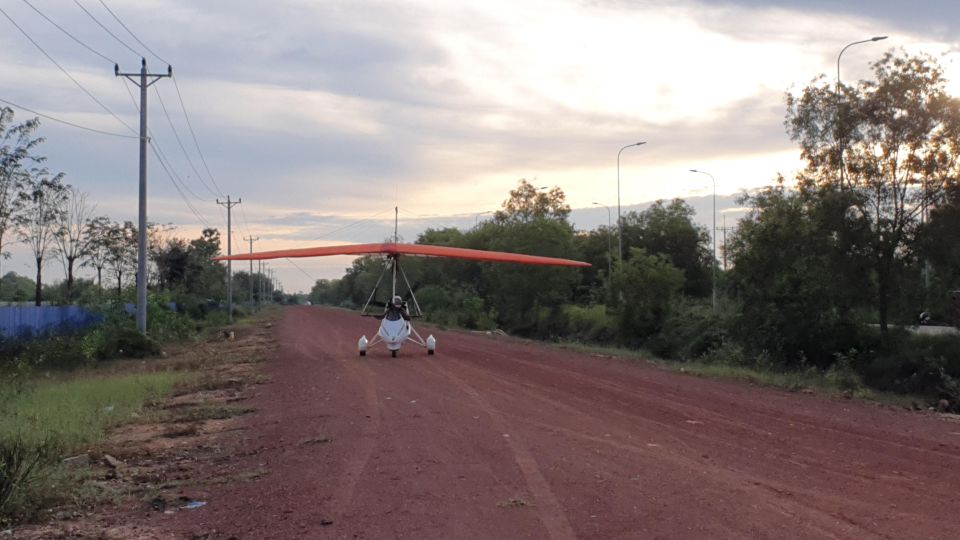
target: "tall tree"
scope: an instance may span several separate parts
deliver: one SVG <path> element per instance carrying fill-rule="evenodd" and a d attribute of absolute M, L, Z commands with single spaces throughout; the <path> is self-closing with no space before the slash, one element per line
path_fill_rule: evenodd
<path fill-rule="evenodd" d="M 66 288 L 65 295 L 68 300 L 72 299 L 74 279 L 74 270 L 76 261 L 85 256 L 91 244 L 91 240 L 87 226 L 88 222 L 96 208 L 95 204 L 91 205 L 88 201 L 88 194 L 70 185 L 65 192 L 65 199 L 62 210 L 59 214 L 59 221 L 55 238 L 55 252 L 62 262 L 66 276 Z"/>
<path fill-rule="evenodd" d="M 820 185 L 836 184 L 840 162 L 836 138 L 842 142 L 844 173 L 853 196 L 850 210 L 866 218 L 873 230 L 868 246 L 875 282 L 876 311 L 883 335 L 887 334 L 890 307 L 900 278 L 898 270 L 909 255 L 923 209 L 941 200 L 947 187 L 956 182 L 960 171 L 960 101 L 948 95 L 942 68 L 928 56 L 902 56 L 889 52 L 872 65 L 875 80 L 860 81 L 856 86 L 843 86 L 839 96 L 832 89 L 832 84 L 822 78 L 809 86 L 798 96 L 788 95 L 787 129 L 793 139 L 799 143 L 808 165 L 807 176 Z"/>
<path fill-rule="evenodd" d="M 102 270 L 108 265 L 110 257 L 111 229 L 114 223 L 106 216 L 98 216 L 87 220 L 85 227 L 88 240 L 87 248 L 82 265 L 94 268 L 97 273 L 97 286 L 102 289 Z"/>
<path fill-rule="evenodd" d="M 508 221 L 530 222 L 536 219 L 547 218 L 565 222 L 571 210 L 565 199 L 565 193 L 557 186 L 548 191 L 544 191 L 536 187 L 525 179 L 520 179 L 516 189 L 510 191 L 510 197 L 502 203 L 502 209 L 495 213 L 495 220 L 499 222 Z"/>
<path fill-rule="evenodd" d="M 10 256 L 4 249 L 9 242 L 10 235 L 6 234 L 15 226 L 14 212 L 18 205 L 20 191 L 29 169 L 33 166 L 40 163 L 42 159 L 32 154 L 32 149 L 44 141 L 33 135 L 40 123 L 37 118 L 18 124 L 12 124 L 14 117 L 14 111 L 7 107 L 0 107 L 0 261 Z"/>
<path fill-rule="evenodd" d="M 709 295 L 711 290 L 711 271 L 715 262 L 711 254 L 709 233 L 707 229 L 694 223 L 695 210 L 682 199 L 675 199 L 668 204 L 659 200 L 642 212 L 630 212 L 624 218 L 623 230 L 624 244 L 630 247 L 641 247 L 647 255 L 664 255 L 670 260 L 671 264 L 684 272 L 684 280 L 683 293 L 704 298 Z M 629 251 L 626 258 L 634 252 Z"/>
<path fill-rule="evenodd" d="M 107 262 L 117 282 L 117 292 L 118 298 L 122 295 L 123 277 L 136 269 L 138 236 L 136 226 L 130 221 L 126 221 L 121 225 L 113 222 L 107 233 L 107 249 L 108 255 Z"/>
<path fill-rule="evenodd" d="M 36 263 L 36 280 L 35 303 L 38 307 L 42 302 L 42 270 L 47 253 L 55 244 L 67 195 L 68 186 L 62 184 L 63 172 L 52 177 L 43 169 L 29 175 L 25 181 L 24 188 L 19 194 L 18 203 L 19 208 L 16 214 L 16 222 L 18 226 L 18 235 L 22 241 L 28 245 Z"/>

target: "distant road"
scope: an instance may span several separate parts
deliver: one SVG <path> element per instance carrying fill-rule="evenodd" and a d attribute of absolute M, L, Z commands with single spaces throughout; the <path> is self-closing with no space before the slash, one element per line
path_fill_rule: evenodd
<path fill-rule="evenodd" d="M 379 347 L 360 359 L 355 350 L 358 337 L 375 333 L 375 321 L 341 311 L 317 307 L 293 307 L 274 328 L 281 348 L 265 369 L 273 381 L 258 388 L 239 460 L 244 467 L 268 471 L 256 480 L 211 487 L 207 506 L 199 510 L 144 518 L 185 536 L 215 531 L 219 538 L 598 538 L 960 538 L 960 424 L 937 416 L 686 376 L 645 364 L 575 353 L 503 337 L 433 330 L 439 341 L 436 357 L 408 345 L 395 360 Z"/>

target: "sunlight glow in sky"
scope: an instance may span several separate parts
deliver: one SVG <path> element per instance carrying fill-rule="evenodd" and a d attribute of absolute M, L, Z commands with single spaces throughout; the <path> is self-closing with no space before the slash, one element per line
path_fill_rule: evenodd
<path fill-rule="evenodd" d="M 939 56 L 954 90 L 960 94 L 960 34 L 943 23 L 960 15 L 960 9 L 947 0 L 915 3 L 731 0 L 622 2 L 537 0 L 364 2 L 286 0 L 271 2 L 160 0 L 106 0 L 107 4 L 149 47 L 171 63 L 207 162 L 222 192 L 205 189 L 175 139 L 157 96 L 158 91 L 195 167 L 199 164 L 173 84 L 161 80 L 150 92 L 150 128 L 205 221 L 225 230 L 225 215 L 213 198 L 244 198 L 235 215 L 234 248 L 246 249 L 242 236 L 261 236 L 257 250 L 380 240 L 392 234 L 392 207 L 399 205 L 413 241 L 418 227 L 454 224 L 465 228 L 497 208 L 520 177 L 564 189 L 584 229 L 606 222 L 606 212 L 590 203 L 616 204 L 616 157 L 619 147 L 642 139 L 649 144 L 622 153 L 621 198 L 625 206 L 657 199 L 711 194 L 708 177 L 687 172 L 694 167 L 714 174 L 719 195 L 730 195 L 769 184 L 778 172 L 788 177 L 803 165 L 783 126 L 785 91 L 797 91 L 821 73 L 834 81 L 837 53 L 847 42 L 887 34 L 889 40 L 852 47 L 842 57 L 844 82 L 869 76 L 869 64 L 892 47 Z M 137 141 L 95 135 L 43 121 L 48 166 L 85 191 L 115 220 L 136 220 Z M 121 134 L 127 130 L 88 98 L 4 18 L 0 16 L 0 97 L 72 122 Z M 20 1 L 8 0 L 1 7 L 88 89 L 135 128 L 138 114 L 122 81 L 113 76 L 113 66 L 70 40 Z M 140 59 L 108 35 L 71 2 L 31 0 L 44 13 L 128 71 L 137 69 Z M 150 220 L 178 225 L 178 234 L 194 237 L 204 224 L 185 205 L 151 154 Z M 311 277 L 338 277 L 349 260 L 298 260 Z M 283 260 L 273 264 L 288 290 L 308 290 L 313 280 Z M 142 49 L 95 0 L 80 2 L 138 51 Z M 3 269 L 33 275 L 20 248 Z M 165 71 L 166 65 L 143 50 L 152 71 Z M 63 274 L 53 261 L 46 274 L 55 280 Z"/>

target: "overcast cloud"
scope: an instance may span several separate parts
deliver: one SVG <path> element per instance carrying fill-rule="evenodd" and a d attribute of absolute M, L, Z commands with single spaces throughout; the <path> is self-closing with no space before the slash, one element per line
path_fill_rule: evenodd
<path fill-rule="evenodd" d="M 207 163 L 220 189 L 213 187 L 189 134 L 174 84 L 162 79 L 150 90 L 150 129 L 203 221 L 192 213 L 152 154 L 150 165 L 150 220 L 177 224 L 182 234 L 193 236 L 207 223 L 225 229 L 225 213 L 213 201 L 228 194 L 244 201 L 237 209 L 235 248 L 243 235 L 261 236 L 257 249 L 306 246 L 313 242 L 378 242 L 389 235 L 393 207 L 399 205 L 407 239 L 430 223 L 468 225 L 480 213 L 495 210 L 520 177 L 564 189 L 574 207 L 616 203 L 616 154 L 620 146 L 643 139 L 648 145 L 623 152 L 621 194 L 625 204 L 704 193 L 704 177 L 686 172 L 692 167 L 712 171 L 719 193 L 728 195 L 767 184 L 779 171 L 789 176 L 799 165 L 799 155 L 783 130 L 784 91 L 800 88 L 819 74 L 835 77 L 836 54 L 847 42 L 887 34 L 889 41 L 850 48 L 843 57 L 844 81 L 868 76 L 870 63 L 891 46 L 941 55 L 949 75 L 954 75 L 960 10 L 955 2 L 825 1 L 758 0 L 683 2 L 588 1 L 386 2 L 284 0 L 271 2 L 160 0 L 103 0 L 144 43 L 171 64 Z M 91 134 L 44 120 L 42 129 L 49 166 L 89 193 L 114 220 L 136 220 L 137 140 Z M 0 97 L 74 123 L 122 134 L 131 133 L 86 96 L 4 18 L 0 17 Z M 0 7 L 70 73 L 130 126 L 136 127 L 135 88 L 114 76 L 112 64 L 77 45 L 19 0 L 1 0 Z M 93 15 L 139 53 L 127 50 L 70 1 L 30 0 L 43 13 L 127 71 L 136 71 L 142 53 L 152 71 L 165 72 L 166 64 L 142 48 L 96 0 L 79 0 Z M 337 277 L 345 261 L 298 261 L 314 277 Z M 309 289 L 311 279 L 290 267 L 280 274 L 290 290 Z M 602 223 L 596 207 L 583 214 L 582 228 Z M 188 160 L 169 127 L 164 105 L 181 138 Z M 27 274 L 19 254 L 8 268 Z"/>

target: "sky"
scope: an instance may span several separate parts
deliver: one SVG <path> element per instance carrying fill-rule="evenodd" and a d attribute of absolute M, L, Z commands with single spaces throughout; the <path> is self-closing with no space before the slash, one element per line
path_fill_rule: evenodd
<path fill-rule="evenodd" d="M 606 205 L 616 211 L 618 192 L 622 206 L 633 210 L 655 199 L 681 197 L 695 201 L 700 223 L 711 224 L 713 183 L 690 169 L 706 170 L 715 177 L 718 209 L 735 218 L 735 195 L 770 184 L 779 172 L 790 178 L 802 165 L 797 147 L 784 131 L 785 92 L 798 92 L 820 74 L 834 82 L 838 52 L 848 43 L 884 34 L 888 40 L 851 47 L 841 57 L 843 82 L 869 77 L 869 64 L 891 48 L 938 57 L 956 94 L 960 92 L 960 27 L 960 2 L 928 2 L 792 0 L 671 1 L 537 0 L 437 1 L 43 0 L 0 0 L 0 98 L 49 116 L 113 134 L 98 134 L 41 118 L 47 164 L 98 203 L 97 212 L 118 221 L 136 220 L 138 162 L 136 88 L 112 71 L 136 72 L 143 56 L 151 73 L 166 73 L 169 61 L 175 80 L 163 78 L 149 88 L 147 112 L 152 144 L 164 161 L 151 153 L 149 164 L 149 220 L 176 225 L 176 235 L 192 238 L 206 225 L 226 230 L 226 211 L 215 200 L 241 199 L 233 211 L 233 251 L 250 249 L 244 238 L 256 237 L 255 250 L 381 241 L 393 234 L 394 207 L 399 207 L 400 235 L 411 242 L 424 227 L 471 226 L 497 209 L 520 178 L 565 191 L 577 226 L 586 230 L 607 222 Z M 315 279 L 341 276 L 349 257 L 271 262 L 286 291 L 308 290 Z M 2 268 L 33 276 L 32 261 L 19 246 Z M 50 280 L 63 276 L 59 264 L 52 261 L 44 271 Z M 646 145 L 624 149 L 617 164 L 619 148 L 642 140 Z M 18 121 L 34 115 L 17 107 Z"/>

